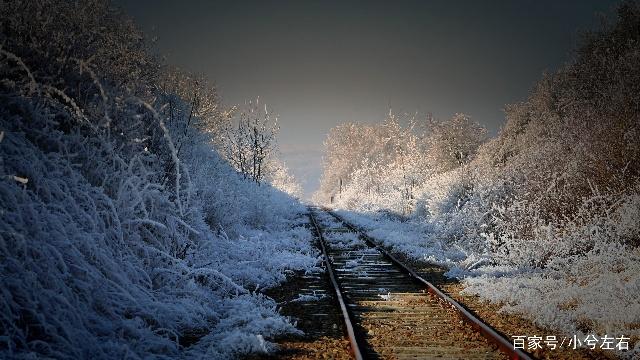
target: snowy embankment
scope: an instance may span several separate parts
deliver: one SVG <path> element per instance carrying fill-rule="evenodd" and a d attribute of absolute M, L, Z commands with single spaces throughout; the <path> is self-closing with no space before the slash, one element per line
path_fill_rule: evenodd
<path fill-rule="evenodd" d="M 305 209 L 299 202 L 265 183 L 252 183 L 221 159 L 213 145 L 215 126 L 222 117 L 217 101 L 199 82 L 178 74 L 167 87 L 164 71 L 147 52 L 142 35 L 106 2 L 49 1 L 4 3 L 0 10 L 3 26 L 0 35 L 0 273 L 0 358 L 114 359 L 131 358 L 227 358 L 272 347 L 268 340 L 275 335 L 297 331 L 291 323 L 278 314 L 275 302 L 257 292 L 283 281 L 288 271 L 314 269 L 319 253 L 310 245 L 311 234 L 303 226 Z"/>
<path fill-rule="evenodd" d="M 279 213 L 271 218 L 281 223 L 271 228 L 236 227 L 233 239 L 212 230 L 195 216 L 201 216 L 197 207 L 188 207 L 194 217 L 191 221 L 173 217 L 171 202 L 161 191 L 144 190 L 153 184 L 125 171 L 114 178 L 117 183 L 117 195 L 113 198 L 103 188 L 92 185 L 82 170 L 82 164 L 56 151 L 46 152 L 27 138 L 47 139 L 61 147 L 77 145 L 64 135 L 46 128 L 46 123 L 23 122 L 16 118 L 14 122 L 3 121 L 4 139 L 0 144 L 1 174 L 18 174 L 29 182 L 25 184 L 6 175 L 0 187 L 0 201 L 3 210 L 0 217 L 2 265 L 2 304 L 3 356 L 24 356 L 28 354 L 61 358 L 104 358 L 209 355 L 215 358 L 251 351 L 261 351 L 266 345 L 262 339 L 281 333 L 296 331 L 288 322 L 277 314 L 274 302 L 254 292 L 257 288 L 273 286 L 284 279 L 287 269 L 305 269 L 314 266 L 316 253 L 309 245 L 310 233 L 302 227 L 291 227 L 287 224 L 300 222 L 299 212 L 305 210 L 292 201 L 263 189 L 253 189 L 267 208 L 271 202 L 282 202 Z M 182 348 L 179 341 L 193 333 L 203 335 L 192 347 Z M 243 183 L 238 179 L 227 183 L 228 190 Z M 135 215 L 135 206 L 148 213 Z M 229 168 L 225 177 L 233 180 L 233 173 Z"/>
<path fill-rule="evenodd" d="M 247 183 L 211 153 L 209 161 L 218 163 L 208 180 L 212 182 L 207 198 L 192 198 L 189 205 L 183 203 L 184 217 L 161 184 L 150 181 L 142 162 L 152 156 L 142 153 L 120 165 L 112 155 L 93 157 L 101 150 L 99 146 L 87 154 L 83 137 L 64 134 L 54 129 L 55 123 L 45 114 L 29 114 L 35 117 L 28 121 L 23 116 L 7 117 L 5 107 L 2 122 L 3 138 L 0 144 L 0 172 L 3 176 L 0 186 L 1 271 L 2 275 L 0 323 L 3 335 L 2 356 L 25 357 L 29 354 L 59 358 L 104 358 L 207 355 L 217 358 L 269 348 L 263 339 L 286 332 L 295 332 L 295 328 L 277 313 L 275 303 L 254 291 L 283 282 L 287 270 L 309 269 L 315 266 L 317 253 L 310 245 L 311 234 L 302 225 L 304 207 L 276 190 Z M 223 206 L 229 204 L 221 223 L 235 223 L 226 229 L 220 223 L 214 230 L 204 220 L 203 202 Z M 185 348 L 178 343 L 192 334 L 202 335 L 193 346 Z M 246 196 L 231 202 L 226 196 L 233 193 Z M 99 185 L 91 181 L 95 170 L 105 173 L 97 177 Z M 15 106 L 31 107 L 31 102 L 26 101 Z M 269 216 L 255 212 L 257 208 L 269 212 Z M 262 224 L 254 223 L 260 217 Z"/>
<path fill-rule="evenodd" d="M 449 227 L 461 222 L 451 219 L 451 215 L 438 219 L 411 218 L 403 221 L 379 212 L 360 212 L 345 210 L 335 211 L 342 217 L 366 230 L 367 234 L 391 249 L 402 253 L 414 259 L 437 264 L 448 268 L 447 276 L 460 279 L 465 287 L 465 293 L 479 295 L 484 299 L 502 304 L 502 312 L 522 315 L 537 325 L 568 336 L 576 335 L 583 339 L 590 334 L 628 337 L 636 340 L 640 335 L 640 300 L 637 295 L 640 291 L 640 249 L 624 245 L 615 239 L 637 234 L 638 227 L 637 220 L 640 216 L 640 197 L 636 193 L 621 200 L 621 205 L 615 213 L 586 226 L 574 229 L 560 238 L 538 239 L 541 247 L 554 247 L 558 252 L 551 255 L 545 267 L 530 266 L 520 253 L 511 257 L 488 252 L 486 247 L 473 247 L 465 236 L 457 240 L 451 234 L 457 231 Z M 570 248 L 566 251 L 558 250 L 558 243 L 576 243 L 575 238 L 596 244 L 584 254 L 570 254 Z M 635 349 L 624 354 L 623 358 L 632 358 L 640 352 L 640 345 L 636 344 Z"/>
<path fill-rule="evenodd" d="M 449 276 L 461 279 L 467 292 L 501 304 L 503 311 L 520 314 L 554 334 L 560 332 L 569 337 L 587 335 L 625 337 L 634 348 L 623 356 L 640 356 L 640 181 L 640 31 L 640 4 L 635 0 L 618 5 L 615 20 L 594 31 L 586 33 L 567 63 L 553 74 L 545 74 L 523 101 L 505 107 L 506 122 L 495 138 L 487 139 L 485 129 L 464 114 L 456 114 L 449 120 L 403 118 L 390 112 L 384 122 L 377 124 L 342 124 L 332 129 L 326 141 L 324 172 L 316 200 L 342 210 L 340 215 L 368 230 L 369 234 L 391 248 L 414 258 L 446 266 Z"/>

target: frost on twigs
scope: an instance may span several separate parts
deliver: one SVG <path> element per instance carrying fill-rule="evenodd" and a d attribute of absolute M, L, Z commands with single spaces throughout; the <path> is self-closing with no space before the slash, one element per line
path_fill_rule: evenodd
<path fill-rule="evenodd" d="M 215 137 L 223 121 L 215 89 L 204 87 L 181 72 L 166 73 L 147 53 L 141 34 L 104 0 L 3 2 L 0 13 L 3 26 L 0 33 L 0 226 L 0 358 L 44 357 L 65 359 L 88 358 L 227 358 L 250 352 L 272 351 L 272 337 L 297 330 L 278 314 L 275 302 L 249 289 L 274 286 L 285 279 L 286 271 L 314 269 L 318 253 L 310 246 L 311 234 L 302 226 L 294 227 L 305 208 L 283 192 L 245 180 L 217 152 Z M 180 79 L 173 88 L 164 86 L 167 78 Z"/>
<path fill-rule="evenodd" d="M 578 332 L 640 337 L 640 301 L 638 297 L 640 278 L 640 143 L 637 136 L 640 131 L 640 6 L 637 1 L 626 1 L 618 7 L 615 20 L 597 31 L 586 34 L 571 60 L 554 74 L 545 74 L 525 101 L 505 106 L 506 123 L 494 139 L 486 139 L 486 132 L 467 115 L 457 114 L 441 122 L 430 117 L 407 116 L 405 120 L 392 113 L 379 125 L 345 123 L 331 130 L 325 143 L 326 151 L 323 178 L 315 200 L 342 209 L 340 215 L 368 230 L 369 234 L 390 248 L 418 259 L 449 267 L 448 276 L 464 279 L 469 292 L 507 305 L 505 311 L 521 313 L 539 324 L 570 334 Z M 636 351 L 622 355 L 632 358 L 640 352 L 639 342 Z"/>

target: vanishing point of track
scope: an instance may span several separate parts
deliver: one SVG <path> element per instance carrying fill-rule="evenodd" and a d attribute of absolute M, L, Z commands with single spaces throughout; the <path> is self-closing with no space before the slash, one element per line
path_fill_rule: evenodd
<path fill-rule="evenodd" d="M 511 342 L 461 305 L 378 245 L 360 230 L 331 211 L 310 207 L 309 216 L 321 246 L 327 271 L 342 314 L 352 353 L 355 359 L 376 359 L 380 358 L 415 359 L 443 358 L 448 359 L 532 359 L 527 353 L 513 349 Z"/>

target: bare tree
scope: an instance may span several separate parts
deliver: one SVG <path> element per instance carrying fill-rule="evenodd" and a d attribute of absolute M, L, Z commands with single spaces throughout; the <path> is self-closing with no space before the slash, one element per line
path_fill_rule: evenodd
<path fill-rule="evenodd" d="M 232 120 L 227 128 L 225 140 L 225 155 L 232 165 L 247 178 L 259 183 L 265 178 L 265 164 L 267 160 L 274 152 L 276 148 L 276 137 L 279 130 L 277 123 L 277 117 L 274 117 L 265 104 L 261 107 L 258 99 L 248 103 L 246 108 L 242 109 L 235 109 Z"/>

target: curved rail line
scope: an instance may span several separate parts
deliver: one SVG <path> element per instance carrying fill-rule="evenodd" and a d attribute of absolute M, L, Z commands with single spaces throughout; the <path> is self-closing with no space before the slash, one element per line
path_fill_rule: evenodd
<path fill-rule="evenodd" d="M 309 207 L 309 217 L 317 234 L 322 250 L 326 266 L 342 312 L 353 354 L 356 359 L 375 357 L 377 355 L 367 348 L 368 345 L 362 330 L 358 331 L 357 320 L 353 313 L 360 308 L 352 297 L 360 296 L 353 291 L 349 292 L 353 288 L 353 284 L 347 284 L 347 295 L 345 295 L 345 286 L 339 282 L 341 277 L 337 275 L 333 257 L 339 256 L 336 252 L 332 255 L 326 241 L 323 228 L 319 224 L 313 211 L 322 211 L 328 213 L 349 231 L 354 233 L 367 244 L 368 248 L 376 250 L 389 263 L 381 263 L 376 259 L 378 268 L 370 268 L 381 273 L 382 265 L 391 265 L 400 271 L 386 273 L 376 279 L 385 280 L 387 285 L 394 281 L 401 283 L 407 280 L 400 277 L 399 272 L 404 277 L 409 277 L 413 283 L 418 284 L 430 294 L 451 307 L 470 325 L 472 329 L 479 333 L 511 359 L 533 359 L 530 355 L 518 349 L 514 349 L 510 341 L 490 326 L 484 322 L 459 303 L 447 295 L 408 266 L 399 260 L 379 245 L 361 229 L 348 222 L 340 216 L 330 210 Z M 370 283 L 355 284 L 365 287 L 373 287 L 378 284 L 375 279 Z M 418 316 L 422 314 L 415 312 L 405 313 L 404 316 Z M 417 350 L 420 346 L 429 347 L 428 343 L 415 345 Z M 343 273 L 343 280 L 347 279 Z"/>

